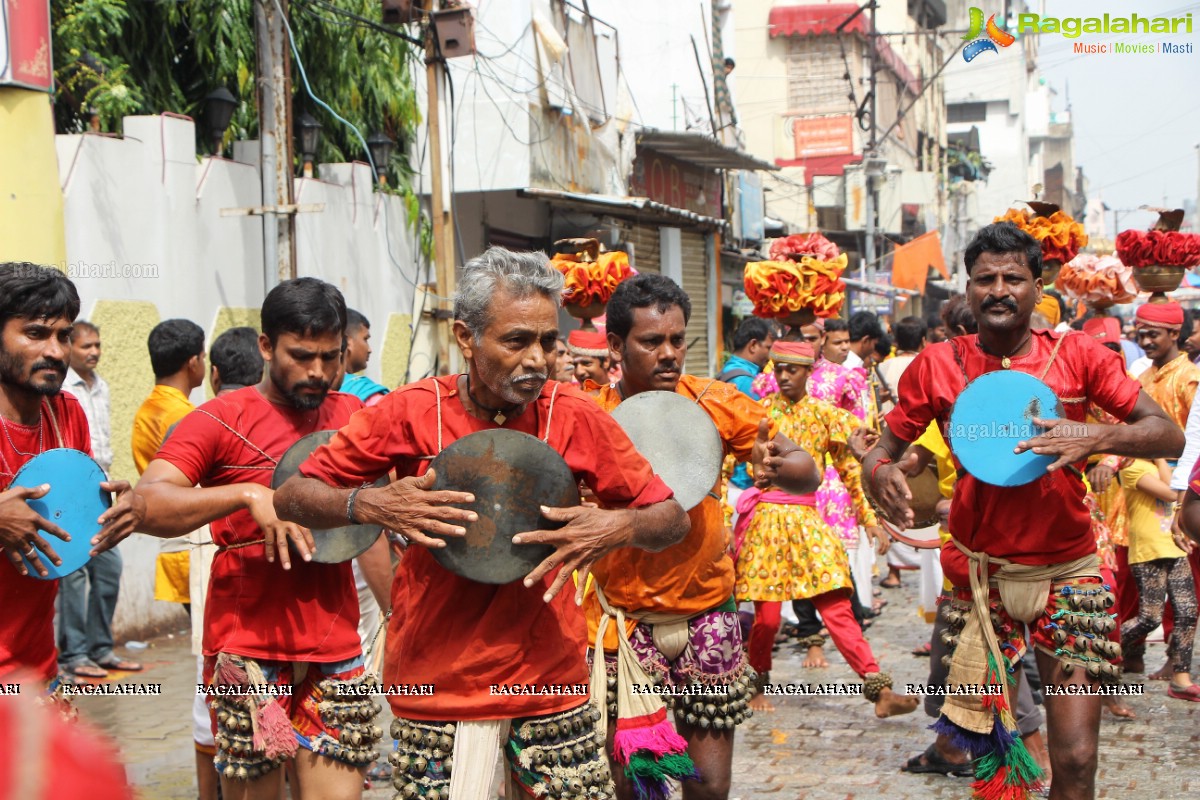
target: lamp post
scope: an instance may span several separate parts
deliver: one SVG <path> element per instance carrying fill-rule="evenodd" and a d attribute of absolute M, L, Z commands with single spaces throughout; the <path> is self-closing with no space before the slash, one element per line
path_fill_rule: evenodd
<path fill-rule="evenodd" d="M 297 126 L 303 165 L 303 177 L 308 178 L 313 178 L 313 165 L 315 160 L 322 128 L 322 124 L 305 110 L 297 118 Z"/>
<path fill-rule="evenodd" d="M 387 186 L 387 177 L 386 173 L 391 154 L 396 144 L 381 131 L 375 131 L 367 140 L 367 145 L 376 170 L 378 180 L 381 185 Z"/>
<path fill-rule="evenodd" d="M 210 139 L 212 155 L 219 157 L 222 153 L 222 144 L 224 135 L 229 126 L 233 114 L 238 106 L 237 98 L 225 87 L 221 86 L 208 94 L 204 100 L 204 114 L 206 122 L 206 129 Z"/>

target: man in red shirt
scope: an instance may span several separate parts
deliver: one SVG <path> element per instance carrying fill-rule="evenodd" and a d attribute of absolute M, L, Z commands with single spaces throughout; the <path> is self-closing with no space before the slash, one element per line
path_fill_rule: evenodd
<path fill-rule="evenodd" d="M 593 561 L 616 547 L 661 550 L 684 537 L 688 521 L 671 493 L 634 448 L 619 426 L 576 388 L 547 379 L 554 368 L 562 278 L 541 254 L 520 254 L 493 247 L 465 265 L 455 299 L 454 335 L 469 368 L 466 374 L 432 378 L 399 388 L 356 416 L 327 446 L 319 449 L 275 495 L 279 514 L 315 528 L 343 525 L 349 520 L 381 525 L 411 539 L 393 583 L 393 612 L 388 631 L 384 686 L 428 685 L 433 692 L 389 693 L 395 724 L 394 783 L 400 796 L 473 800 L 496 795 L 489 789 L 502 745 L 510 768 L 508 796 L 610 797 L 611 785 L 602 750 L 596 746 L 593 710 L 577 692 L 546 691 L 544 687 L 587 686 L 585 626 L 579 603 Z M 440 567 L 427 549 L 445 546 L 443 537 L 464 535 L 460 522 L 477 520 L 475 513 L 448 504 L 472 502 L 472 496 L 458 491 L 433 491 L 429 460 L 460 437 L 499 427 L 535 435 L 551 446 L 603 505 L 541 510 L 545 518 L 567 523 L 560 530 L 519 533 L 513 543 L 546 543 L 557 549 L 523 580 L 495 586 L 463 578 Z M 355 489 L 393 470 L 400 478 L 386 487 Z M 576 593 L 560 592 L 578 570 Z"/>
<path fill-rule="evenodd" d="M 217 752 L 214 763 L 220 772 L 224 797 L 276 798 L 281 790 L 282 771 L 274 768 L 293 755 L 300 787 L 307 797 L 361 797 L 363 769 L 374 757 L 373 745 L 383 732 L 372 724 L 379 707 L 358 693 L 364 678 L 363 653 L 357 630 L 358 602 L 350 565 L 311 563 L 312 532 L 276 517 L 270 484 L 277 463 L 290 446 L 308 433 L 342 427 L 363 404 L 355 397 L 330 391 L 344 348 L 346 309 L 341 293 L 334 286 L 311 277 L 281 283 L 268 294 L 261 309 L 262 330 L 258 345 L 269 368 L 259 384 L 216 397 L 182 419 L 148 466 L 136 489 L 148 508 L 141 531 L 161 537 L 181 536 L 208 523 L 218 549 L 212 565 L 204 619 L 205 684 L 210 685 Z"/>
<path fill-rule="evenodd" d="M 966 249 L 967 295 L 980 332 L 926 347 L 900 379 L 898 406 L 889 414 L 881 442 L 864 458 L 864 471 L 889 518 L 912 521 L 902 467 L 894 462 L 935 418 L 955 451 L 969 445 L 965 436 L 957 440 L 947 424 L 954 402 L 970 380 L 988 372 L 1006 368 L 1033 374 L 1047 383 L 1064 404 L 1065 419 L 1034 420 L 1045 432 L 1018 445 L 1018 450 L 1056 456 L 1046 475 L 1023 486 L 999 487 L 987 484 L 960 469 L 948 523 L 953 538 L 941 553 L 945 576 L 956 586 L 951 624 L 957 644 L 949 680 L 952 685 L 995 683 L 1018 664 L 1030 641 L 1034 644 L 1042 682 L 1050 691 L 1068 684 L 1092 688 L 1099 677 L 1119 674 L 1103 635 L 1110 624 L 1111 593 L 1102 584 L 1080 470 L 1089 455 L 1103 453 L 1149 458 L 1176 456 L 1183 447 L 1182 432 L 1125 372 L 1120 357 L 1088 336 L 1030 329 L 1031 314 L 1042 296 L 1040 244 L 1008 222 L 983 227 Z M 984 704 L 977 698 L 947 697 L 937 728 L 975 756 L 996 755 L 976 762 L 977 793 L 988 796 L 1006 782 L 1023 783 L 1017 775 L 1032 763 L 1019 739 L 1011 742 L 1011 706 L 1005 696 Z M 1100 705 L 1099 696 L 1047 691 L 1046 706 L 1055 799 L 1094 797 Z M 1084 423 L 1087 407 L 1093 403 L 1128 425 Z"/>
<path fill-rule="evenodd" d="M 746 705 L 753 691 L 753 673 L 745 657 L 734 595 L 735 574 L 717 494 L 713 492 L 689 512 L 691 527 L 686 539 L 656 555 L 624 549 L 605 556 L 592 569 L 599 591 L 589 595 L 587 609 L 589 639 L 613 661 L 609 708 L 620 711 L 621 696 L 632 689 L 617 669 L 617 651 L 631 646 L 644 672 L 675 690 L 676 721 L 701 781 L 684 783 L 683 796 L 689 800 L 727 797 L 730 789 L 735 725 L 750 715 Z M 752 462 L 759 489 L 770 483 L 800 496 L 814 492 L 821 476 L 811 456 L 772 427 L 766 409 L 728 382 L 682 374 L 687 352 L 687 323 L 691 310 L 690 298 L 673 280 L 661 275 L 643 274 L 622 282 L 607 306 L 608 347 L 623 364 L 623 379 L 600 389 L 596 400 L 607 411 L 613 411 L 623 400 L 646 391 L 671 391 L 697 403 L 715 424 L 725 452 L 741 462 Z M 620 764 L 627 715 L 623 713 L 610 740 L 610 755 Z M 686 636 L 677 651 L 661 644 L 663 634 L 672 627 Z M 618 796 L 632 797 L 635 783 L 617 775 Z M 624 631 L 611 621 L 619 608 L 627 619 Z M 701 687 L 723 690 L 723 694 L 686 694 Z M 601 627 L 607 621 L 604 642 L 595 642 Z"/>
<path fill-rule="evenodd" d="M 48 685 L 56 678 L 57 666 L 53 621 L 58 582 L 32 579 L 21 557 L 26 557 L 40 576 L 48 575 L 43 559 L 57 565 L 62 563 L 44 533 L 67 541 L 71 534 L 41 517 L 24 501 L 44 496 L 51 486 L 8 489 L 17 472 L 34 457 L 53 448 L 72 448 L 91 455 L 90 434 L 83 408 L 71 394 L 60 391 L 67 372 L 72 326 L 81 306 L 75 286 L 59 271 L 29 263 L 0 263 L 0 484 L 6 491 L 0 492 L 0 545 L 8 561 L 0 567 L 0 680 L 23 669 Z M 104 526 L 93 540 L 93 554 L 108 550 L 135 530 L 144 509 L 125 480 L 100 483 L 101 490 L 118 493 L 117 502 L 99 518 Z"/>

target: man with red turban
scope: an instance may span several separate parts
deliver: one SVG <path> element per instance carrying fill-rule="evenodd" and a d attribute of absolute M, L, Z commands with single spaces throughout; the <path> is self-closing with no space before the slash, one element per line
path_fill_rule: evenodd
<path fill-rule="evenodd" d="M 597 331 L 572 330 L 568 336 L 567 345 L 568 351 L 573 361 L 575 379 L 582 387 L 587 379 L 600 386 L 608 384 L 608 366 L 610 355 L 606 335 Z"/>

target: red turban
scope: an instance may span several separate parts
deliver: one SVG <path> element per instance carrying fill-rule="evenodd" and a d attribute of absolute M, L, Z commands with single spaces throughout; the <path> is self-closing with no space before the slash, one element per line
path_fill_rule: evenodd
<path fill-rule="evenodd" d="M 1176 302 L 1155 303 L 1151 302 L 1138 307 L 1135 317 L 1138 324 L 1151 327 L 1166 328 L 1182 328 L 1184 317 L 1182 307 Z"/>
<path fill-rule="evenodd" d="M 1094 317 L 1084 322 L 1083 332 L 1092 337 L 1102 344 L 1119 344 L 1121 340 L 1120 324 L 1115 317 Z"/>
<path fill-rule="evenodd" d="M 571 354 L 581 356 L 601 357 L 608 358 L 609 352 L 606 335 L 598 332 L 574 330 L 569 333 L 567 342 L 568 350 Z"/>
<path fill-rule="evenodd" d="M 805 366 L 814 364 L 814 351 L 812 345 L 806 342 L 794 342 L 776 341 L 770 349 L 770 358 L 777 364 L 782 363 L 795 364 Z"/>

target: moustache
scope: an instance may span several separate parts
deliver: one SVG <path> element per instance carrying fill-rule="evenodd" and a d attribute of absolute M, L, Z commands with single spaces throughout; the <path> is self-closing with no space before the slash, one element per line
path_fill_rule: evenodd
<path fill-rule="evenodd" d="M 35 362 L 31 369 L 31 373 L 46 370 L 53 370 L 64 374 L 67 370 L 67 363 L 56 359 L 44 359 Z"/>
<path fill-rule="evenodd" d="M 320 380 L 313 380 L 298 383 L 293 385 L 292 391 L 298 391 L 306 389 L 313 389 L 319 391 L 326 391 L 331 387 L 331 382 Z"/>
<path fill-rule="evenodd" d="M 984 301 L 981 305 L 981 310 L 985 311 L 996 305 L 1001 305 L 1015 313 L 1018 310 L 1016 302 L 1010 298 L 993 298 Z"/>
<path fill-rule="evenodd" d="M 652 373 L 656 375 L 666 373 L 675 373 L 679 372 L 679 367 L 675 364 L 668 364 L 654 369 Z"/>
<path fill-rule="evenodd" d="M 549 377 L 548 373 L 529 373 L 511 379 L 509 383 L 516 384 L 522 384 L 545 383 Z"/>

